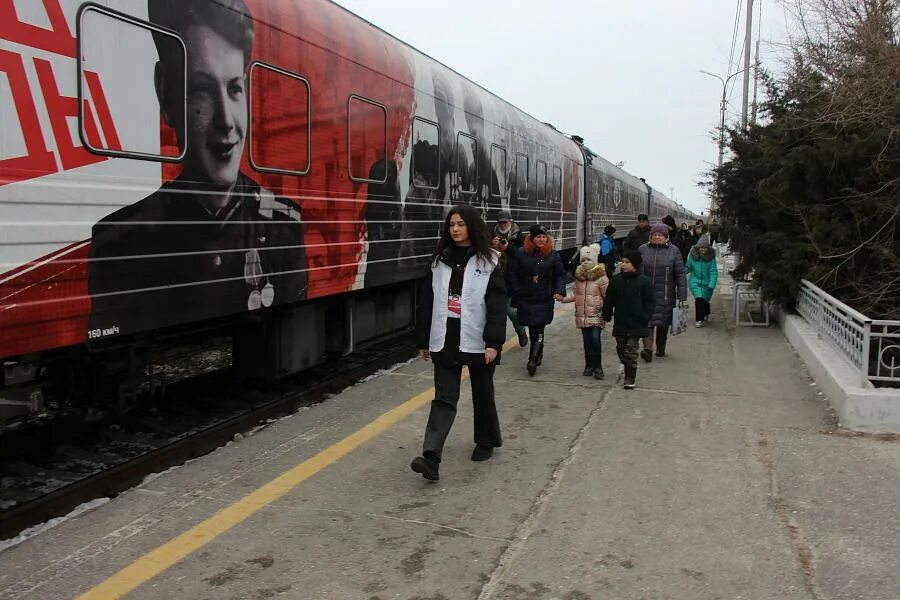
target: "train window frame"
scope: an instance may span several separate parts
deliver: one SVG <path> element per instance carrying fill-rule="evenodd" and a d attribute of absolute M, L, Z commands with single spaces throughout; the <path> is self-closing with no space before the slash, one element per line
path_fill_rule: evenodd
<path fill-rule="evenodd" d="M 559 205 L 557 206 L 562 206 L 563 200 L 562 193 L 563 195 L 563 188 L 562 167 L 554 165 L 552 168 L 552 174 L 558 183 L 555 187 L 555 195 L 549 198 L 549 202 L 550 206 Z M 554 197 L 556 203 L 554 205 Z"/>
<path fill-rule="evenodd" d="M 547 162 L 539 159 L 536 162 L 536 201 L 542 204 L 546 204 L 547 200 Z M 543 176 L 544 182 L 542 195 L 542 187 L 540 183 L 541 165 L 543 165 Z"/>
<path fill-rule="evenodd" d="M 385 169 L 385 177 L 379 180 L 355 177 L 351 171 L 350 140 L 351 125 L 350 120 L 350 108 L 353 100 L 358 100 L 363 102 L 380 108 L 384 115 L 384 147 L 385 149 L 384 160 L 386 164 L 388 160 L 388 156 L 387 109 L 385 105 L 372 99 L 356 94 L 349 94 L 347 102 L 347 135 L 346 139 L 347 145 L 347 173 L 351 181 L 362 183 L 371 183 L 382 184 L 387 181 L 387 169 Z"/>
<path fill-rule="evenodd" d="M 458 188 L 459 194 L 466 196 L 477 196 L 478 192 L 478 141 L 475 136 L 465 132 L 459 131 L 456 136 L 455 157 L 456 161 L 455 165 L 457 176 L 460 163 L 459 158 L 460 138 L 466 138 L 472 141 L 475 145 L 473 153 L 473 158 L 475 166 L 475 189 L 471 191 L 463 190 Z"/>
<path fill-rule="evenodd" d="M 184 146 L 176 157 L 130 150 L 118 150 L 94 147 L 89 141 L 85 127 L 84 109 L 86 104 L 84 94 L 84 61 L 82 44 L 85 38 L 84 17 L 92 11 L 152 32 L 157 32 L 174 38 L 181 45 L 183 64 L 183 115 L 187 116 L 188 106 L 187 51 L 186 44 L 181 36 L 175 31 L 111 8 L 92 2 L 88 2 L 79 7 L 76 17 L 76 65 L 77 75 L 76 90 L 78 108 L 77 113 L 77 126 L 79 138 L 83 148 L 89 152 L 96 155 L 117 158 L 127 158 L 155 162 L 180 163 L 186 155 L 190 141 L 185 135 Z"/>
<path fill-rule="evenodd" d="M 248 162 L 253 169 L 260 172 L 267 173 L 304 176 L 309 174 L 312 162 L 311 151 L 311 87 L 309 81 L 301 75 L 259 60 L 253 60 L 247 71 L 248 83 L 247 87 L 248 93 L 247 99 L 248 107 L 248 123 L 247 132 Z M 253 157 L 253 84 L 253 70 L 257 67 L 264 68 L 282 75 L 301 81 L 305 84 L 307 93 L 307 164 L 304 170 L 283 169 L 272 167 L 265 167 L 257 164 Z"/>
<path fill-rule="evenodd" d="M 496 172 L 494 168 L 495 163 L 494 158 L 494 153 L 495 149 L 503 152 L 503 171 L 504 175 L 503 179 L 504 189 L 500 190 L 499 187 L 500 179 L 498 176 L 496 179 L 498 186 L 496 194 L 493 186 L 494 180 L 492 177 L 490 188 L 490 198 L 503 198 L 508 187 L 507 175 L 507 147 L 492 142 L 490 157 L 491 161 L 490 163 L 492 171 Z"/>
<path fill-rule="evenodd" d="M 410 149 L 410 167 L 411 173 L 410 177 L 412 187 L 418 190 L 429 190 L 434 191 L 440 189 L 440 164 L 441 162 L 440 151 L 441 129 L 439 123 L 419 116 L 414 116 L 413 123 L 413 140 Z M 437 155 L 436 171 L 437 177 L 437 185 L 431 186 L 419 185 L 415 183 L 414 174 L 416 173 L 415 166 L 415 152 L 411 151 L 415 144 L 416 121 L 433 126 L 437 131 L 438 136 L 437 141 L 437 146 L 438 150 Z"/>
<path fill-rule="evenodd" d="M 529 157 L 525 154 L 520 152 L 516 152 L 516 198 L 519 200 L 527 200 L 529 197 L 529 179 L 530 175 L 529 166 Z M 519 159 L 524 159 L 525 173 L 525 196 L 519 193 L 521 188 L 519 180 Z"/>

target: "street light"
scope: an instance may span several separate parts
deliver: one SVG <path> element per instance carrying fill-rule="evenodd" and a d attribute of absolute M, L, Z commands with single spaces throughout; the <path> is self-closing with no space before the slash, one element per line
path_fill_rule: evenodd
<path fill-rule="evenodd" d="M 724 79 L 713 73 L 701 69 L 700 73 L 716 78 L 722 83 L 722 95 L 720 105 L 719 149 L 718 154 L 718 168 L 720 171 L 723 163 L 723 158 L 725 141 L 724 137 L 725 123 L 725 118 L 727 103 L 727 86 L 729 81 L 734 77 L 744 72 L 744 68 L 733 73 Z M 717 189 L 717 201 L 720 194 Z"/>

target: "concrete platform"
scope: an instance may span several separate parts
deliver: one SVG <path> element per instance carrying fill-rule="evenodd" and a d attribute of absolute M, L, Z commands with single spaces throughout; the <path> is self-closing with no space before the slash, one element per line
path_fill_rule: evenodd
<path fill-rule="evenodd" d="M 445 452 L 440 481 L 431 484 L 409 470 L 408 463 L 419 451 L 431 385 L 431 364 L 414 361 L 166 474 L 0 554 L 0 597 L 42 600 L 59 598 L 210 599 L 636 599 L 796 599 L 897 600 L 900 596 L 900 512 L 895 491 L 900 487 L 900 442 L 835 432 L 835 418 L 778 329 L 736 329 L 730 320 L 730 298 L 717 298 L 711 325 L 671 339 L 669 356 L 639 367 L 637 390 L 622 390 L 611 338 L 604 334 L 605 382 L 582 377 L 581 339 L 566 304 L 550 328 L 544 365 L 532 379 L 524 372 L 525 353 L 517 348 L 505 353 L 495 379 L 505 443 L 487 463 L 470 462 L 472 424 L 467 390 Z"/>

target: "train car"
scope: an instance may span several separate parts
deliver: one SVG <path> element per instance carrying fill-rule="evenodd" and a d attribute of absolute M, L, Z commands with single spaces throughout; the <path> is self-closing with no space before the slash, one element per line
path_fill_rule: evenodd
<path fill-rule="evenodd" d="M 582 146 L 585 156 L 585 236 L 588 240 L 597 241 L 604 228 L 611 223 L 616 229 L 615 238 L 623 238 L 635 224 L 637 215 L 648 210 L 648 187 L 644 181 L 628 173 L 592 151 L 587 146 Z"/>
<path fill-rule="evenodd" d="M 0 357 L 4 362 L 2 393 L 17 389 L 30 398 L 54 388 L 72 402 L 83 395 L 134 394 L 152 348 L 175 346 L 190 336 L 225 333 L 232 340 L 234 369 L 243 376 L 274 380 L 411 324 L 417 280 L 423 275 L 448 206 L 461 202 L 477 205 L 489 223 L 505 208 L 524 226 L 540 221 L 557 237 L 557 247 L 570 252 L 584 239 L 584 160 L 579 144 L 329 0 L 110 0 L 102 2 L 0 2 L 0 67 L 6 75 L 0 128 Z M 127 373 L 132 384 L 117 383 Z"/>

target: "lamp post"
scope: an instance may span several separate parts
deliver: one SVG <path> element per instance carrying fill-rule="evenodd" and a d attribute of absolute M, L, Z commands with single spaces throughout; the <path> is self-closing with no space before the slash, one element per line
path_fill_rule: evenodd
<path fill-rule="evenodd" d="M 724 136 L 725 122 L 725 118 L 727 103 L 727 86 L 729 81 L 736 76 L 744 72 L 744 68 L 730 75 L 725 79 L 713 73 L 700 69 L 700 73 L 716 78 L 722 83 L 722 94 L 720 104 L 720 118 L 719 137 L 718 160 L 717 164 L 719 171 L 723 163 L 724 147 L 725 141 Z M 716 201 L 716 208 L 718 208 L 718 201 L 720 193 L 717 188 Z"/>

